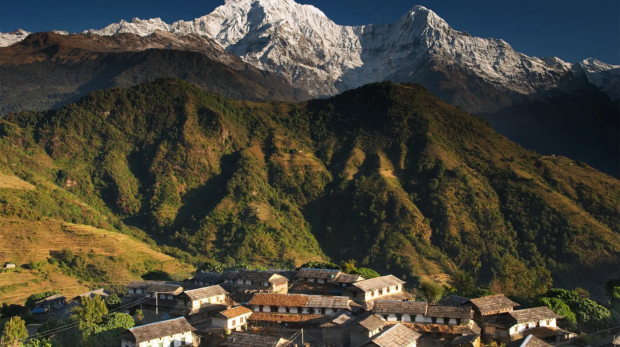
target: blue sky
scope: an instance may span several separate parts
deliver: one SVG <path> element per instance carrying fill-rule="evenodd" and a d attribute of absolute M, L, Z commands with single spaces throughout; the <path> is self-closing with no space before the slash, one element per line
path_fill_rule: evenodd
<path fill-rule="evenodd" d="M 393 22 L 415 5 L 423 5 L 433 10 L 456 30 L 467 31 L 474 36 L 502 38 L 516 50 L 531 56 L 557 56 L 565 61 L 574 62 L 590 57 L 614 64 L 620 64 L 620 0 L 541 0 L 510 1 L 418 0 L 298 0 L 299 3 L 311 4 L 319 8 L 336 23 L 345 25 L 378 24 Z M 92 28 L 97 29 L 122 19 L 160 17 L 168 23 L 181 19 L 188 20 L 210 13 L 214 8 L 223 3 L 223 0 L 109 0 L 105 1 L 89 0 L 0 0 L 0 32 L 6 32 L 21 28 L 32 32 L 56 29 L 77 32 Z"/>

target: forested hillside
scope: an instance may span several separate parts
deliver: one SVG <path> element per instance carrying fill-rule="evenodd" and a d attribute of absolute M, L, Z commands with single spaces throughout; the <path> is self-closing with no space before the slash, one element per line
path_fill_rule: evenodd
<path fill-rule="evenodd" d="M 1 147 L 12 155 L 0 159 L 0 172 L 20 176 L 37 187 L 51 184 L 65 196 L 76 196 L 97 211 L 103 211 L 114 220 L 113 224 L 93 215 L 80 223 L 129 232 L 157 242 L 161 251 L 196 264 L 211 258 L 230 266 L 248 263 L 284 267 L 327 258 L 338 261 L 353 259 L 360 265 L 395 274 L 411 282 L 424 274 L 446 274 L 460 268 L 475 274 L 481 284 L 493 281 L 496 287 L 524 295 L 542 292 L 553 278 L 555 286 L 583 287 L 600 296 L 605 281 L 616 276 L 620 254 L 620 181 L 583 164 L 564 157 L 546 157 L 527 150 L 497 134 L 485 120 L 444 103 L 419 85 L 371 84 L 325 100 L 302 103 L 259 103 L 229 100 L 178 80 L 164 79 L 130 88 L 97 91 L 80 100 L 55 111 L 12 113 L 0 123 Z M 5 194 L 0 202 L 2 214 L 26 219 L 57 218 L 72 222 L 75 216 L 51 209 L 43 213 L 35 200 Z M 510 282 L 514 273 L 521 274 L 518 287 Z M 50 162 L 46 165 L 37 164 L 42 158 Z"/>

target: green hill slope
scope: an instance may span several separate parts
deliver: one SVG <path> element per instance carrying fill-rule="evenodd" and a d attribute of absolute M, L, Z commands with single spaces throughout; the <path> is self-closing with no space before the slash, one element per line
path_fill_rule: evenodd
<path fill-rule="evenodd" d="M 0 167 L 4 174 L 37 175 L 64 193 L 78 198 L 99 211 L 108 211 L 110 218 L 119 218 L 118 228 L 144 231 L 168 253 L 195 261 L 214 258 L 228 264 L 252 262 L 277 266 L 330 257 L 334 261 L 355 259 L 359 264 L 404 277 L 449 273 L 458 267 L 475 272 L 484 283 L 508 270 L 501 262 L 511 256 L 530 269 L 549 269 L 557 285 L 595 289 L 615 274 L 610 271 L 620 259 L 620 181 L 580 163 L 561 157 L 544 157 L 523 148 L 496 133 L 485 120 L 444 103 L 419 86 L 384 83 L 368 85 L 330 99 L 298 104 L 230 101 L 178 80 L 160 80 L 130 88 L 98 91 L 73 104 L 54 111 L 10 114 L 1 124 L 2 146 L 21 153 Z M 36 155 L 50 155 L 51 163 L 43 169 L 33 162 Z M 25 211 L 36 207 L 23 203 Z"/>

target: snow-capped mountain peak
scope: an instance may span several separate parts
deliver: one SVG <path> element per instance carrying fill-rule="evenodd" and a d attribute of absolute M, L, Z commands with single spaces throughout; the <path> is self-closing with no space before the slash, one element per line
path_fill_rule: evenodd
<path fill-rule="evenodd" d="M 0 47 L 3 47 L 11 45 L 24 39 L 31 33 L 22 29 L 18 29 L 14 31 L 7 33 L 0 33 Z"/>

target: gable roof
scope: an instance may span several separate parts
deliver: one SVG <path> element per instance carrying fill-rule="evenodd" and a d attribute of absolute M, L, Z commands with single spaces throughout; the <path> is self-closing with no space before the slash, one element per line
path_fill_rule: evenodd
<path fill-rule="evenodd" d="M 505 310 L 503 309 L 513 308 L 520 305 L 512 301 L 502 294 L 498 295 L 493 295 L 475 299 L 471 299 L 470 302 L 483 314 L 499 310 Z"/>
<path fill-rule="evenodd" d="M 256 293 L 252 298 L 248 304 L 250 305 L 269 306 L 300 307 L 315 307 L 343 309 L 350 309 L 350 298 L 345 296 L 327 296 L 315 295 L 293 294 L 268 294 Z"/>
<path fill-rule="evenodd" d="M 386 322 L 382 317 L 372 314 L 374 315 L 369 315 L 369 316 L 360 320 L 358 324 L 362 329 L 363 330 L 369 331 L 373 331 L 382 327 L 386 324 Z"/>
<path fill-rule="evenodd" d="M 274 283 L 274 284 L 287 282 L 289 280 L 285 277 L 270 271 L 261 271 L 249 270 L 245 270 L 238 273 L 232 277 L 228 276 L 226 278 L 236 279 L 249 280 L 254 281 Z"/>
<path fill-rule="evenodd" d="M 168 294 L 179 294 L 183 290 L 182 286 L 181 286 L 177 284 L 150 284 L 145 290 L 145 292 L 149 293 Z"/>
<path fill-rule="evenodd" d="M 128 289 L 136 289 L 140 288 L 144 289 L 153 284 L 174 284 L 179 285 L 179 283 L 178 282 L 168 281 L 159 281 L 143 280 L 141 281 L 134 281 L 130 282 L 127 286 Z"/>
<path fill-rule="evenodd" d="M 404 284 L 405 282 L 392 275 L 386 275 L 388 276 L 383 276 L 367 280 L 356 282 L 352 284 L 353 287 L 365 292 L 373 291 L 379 289 L 400 284 Z"/>
<path fill-rule="evenodd" d="M 513 341 L 507 344 L 506 347 L 542 347 L 551 346 L 551 345 L 543 341 L 532 335 L 529 335 L 525 337 L 524 338 Z"/>
<path fill-rule="evenodd" d="M 35 304 L 37 304 L 54 301 L 59 300 L 66 300 L 66 299 L 63 295 L 59 294 L 54 294 L 56 295 L 53 295 L 35 302 Z"/>
<path fill-rule="evenodd" d="M 433 306 L 428 306 L 426 316 L 430 317 L 443 318 L 449 318 L 472 319 L 473 317 L 473 310 L 469 307 L 442 306 L 431 305 Z"/>
<path fill-rule="evenodd" d="M 338 283 L 352 283 L 360 281 L 365 280 L 365 278 L 359 275 L 355 274 L 350 274 L 340 273 L 333 282 Z"/>
<path fill-rule="evenodd" d="M 471 298 L 456 295 L 453 295 L 445 297 L 438 301 L 438 305 L 449 306 L 461 306 L 471 300 Z"/>
<path fill-rule="evenodd" d="M 218 281 L 223 281 L 223 276 L 222 274 L 206 272 L 197 272 L 192 279 L 195 280 L 211 283 L 220 282 Z"/>
<path fill-rule="evenodd" d="M 507 313 L 517 324 L 521 323 L 537 321 L 547 319 L 552 319 L 554 318 L 559 319 L 564 317 L 557 314 L 547 307 L 543 306 L 544 307 L 539 307 L 512 311 Z"/>
<path fill-rule="evenodd" d="M 182 333 L 189 331 L 194 331 L 195 329 L 192 325 L 188 323 L 184 316 L 179 318 L 148 324 L 126 330 L 123 334 L 124 339 L 132 340 L 137 343 L 144 342 L 166 336 Z"/>
<path fill-rule="evenodd" d="M 340 275 L 341 271 L 334 269 L 321 269 L 305 268 L 301 268 L 294 277 L 297 278 L 311 278 L 331 280 L 336 279 Z"/>
<path fill-rule="evenodd" d="M 245 314 L 251 313 L 253 312 L 249 309 L 243 306 L 238 306 L 221 312 L 219 313 L 229 319 L 235 318 Z"/>
<path fill-rule="evenodd" d="M 219 285 L 215 285 L 213 286 L 205 287 L 192 290 L 187 290 L 182 293 L 186 295 L 193 301 L 199 300 L 219 295 L 223 295 L 230 294 Z"/>
<path fill-rule="evenodd" d="M 253 347 L 257 346 L 272 347 L 277 347 L 284 346 L 292 342 L 277 335 L 267 335 L 257 334 L 245 332 L 239 332 L 233 331 L 229 337 L 221 344 L 221 346 L 242 347 Z"/>
<path fill-rule="evenodd" d="M 103 299 L 109 296 L 109 293 L 108 293 L 102 288 L 88 292 L 80 294 L 72 299 L 72 300 L 76 300 L 81 299 L 84 297 L 88 297 L 92 298 L 97 295 L 98 295 Z"/>
<path fill-rule="evenodd" d="M 353 316 L 350 312 L 346 311 L 341 313 L 331 314 L 325 318 L 328 319 L 322 324 L 320 326 L 321 328 L 332 327 L 342 327 L 347 326 L 351 324 L 357 320 L 357 317 Z"/>
<path fill-rule="evenodd" d="M 416 332 L 404 325 L 399 323 L 390 328 L 374 337 L 371 344 L 382 347 L 398 347 L 407 346 L 416 341 L 420 338 L 421 334 Z"/>
<path fill-rule="evenodd" d="M 398 314 L 425 315 L 427 310 L 427 302 L 423 301 L 404 301 L 382 300 L 376 300 L 372 309 L 373 313 L 384 314 L 391 314 L 389 313 Z"/>

